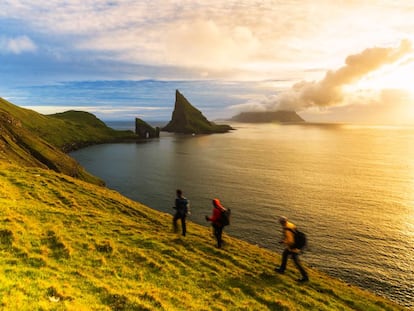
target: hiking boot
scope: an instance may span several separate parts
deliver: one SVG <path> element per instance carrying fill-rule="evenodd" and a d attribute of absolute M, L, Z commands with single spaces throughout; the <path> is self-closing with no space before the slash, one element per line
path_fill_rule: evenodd
<path fill-rule="evenodd" d="M 284 274 L 284 270 L 279 268 L 275 268 L 274 271 L 280 274 Z"/>
<path fill-rule="evenodd" d="M 299 279 L 296 281 L 299 283 L 304 283 L 309 281 L 309 278 L 307 277 L 303 277 Z"/>

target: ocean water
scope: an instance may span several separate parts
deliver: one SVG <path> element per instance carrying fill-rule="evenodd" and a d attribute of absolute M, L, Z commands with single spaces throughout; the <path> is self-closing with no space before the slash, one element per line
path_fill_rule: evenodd
<path fill-rule="evenodd" d="M 70 154 L 89 171 L 105 180 L 108 187 L 160 211 L 171 213 L 176 189 L 180 187 L 191 202 L 192 212 L 191 221 L 207 225 L 203 216 L 211 212 L 211 199 L 217 197 L 232 210 L 232 225 L 226 228 L 226 233 L 281 253 L 281 246 L 277 243 L 281 235 L 278 216 L 285 215 L 308 235 L 309 247 L 301 258 L 305 263 L 328 274 L 391 299 L 409 308 L 414 308 L 414 127 L 383 127 L 325 124 L 283 125 L 271 124 L 261 125 L 233 124 L 238 129 L 226 134 L 187 136 L 163 133 L 159 139 L 144 143 L 95 145 Z M 289 263 L 288 268 L 295 269 L 293 263 Z M 281 261 L 277 255 L 275 266 Z"/>

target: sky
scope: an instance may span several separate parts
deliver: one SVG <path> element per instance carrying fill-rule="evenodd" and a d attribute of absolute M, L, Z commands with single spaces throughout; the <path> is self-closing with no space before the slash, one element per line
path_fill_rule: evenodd
<path fill-rule="evenodd" d="M 210 1 L 192 0 L 52 0 L 46 1 L 16 0 L 3 0 L 0 7 L 0 96 L 19 106 L 28 108 L 47 114 L 72 109 L 89 111 L 104 119 L 128 119 L 136 117 L 152 120 L 170 119 L 174 104 L 175 89 L 179 88 L 182 93 L 209 118 L 227 118 L 242 111 L 257 110 L 296 110 L 306 121 L 393 124 L 414 124 L 414 2 L 398 0 L 264 0 Z"/>

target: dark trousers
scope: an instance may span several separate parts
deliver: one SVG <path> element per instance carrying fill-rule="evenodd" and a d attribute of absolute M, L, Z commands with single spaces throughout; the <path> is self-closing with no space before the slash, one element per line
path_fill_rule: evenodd
<path fill-rule="evenodd" d="M 178 227 L 177 222 L 179 218 L 181 220 L 182 234 L 184 237 L 186 234 L 186 215 L 181 215 L 180 213 L 176 213 L 174 216 L 173 220 L 173 224 L 174 232 L 178 232 Z"/>
<path fill-rule="evenodd" d="M 214 234 L 215 237 L 217 241 L 217 247 L 220 248 L 222 247 L 222 239 L 223 227 L 216 224 L 213 224 Z"/>
<path fill-rule="evenodd" d="M 279 266 L 279 271 L 283 272 L 286 268 L 287 262 L 289 255 L 290 255 L 294 262 L 297 268 L 300 272 L 303 278 L 308 278 L 308 274 L 307 273 L 300 263 L 299 256 L 299 254 L 295 252 L 290 251 L 289 249 L 285 249 L 282 255 L 282 262 L 280 268 Z"/>

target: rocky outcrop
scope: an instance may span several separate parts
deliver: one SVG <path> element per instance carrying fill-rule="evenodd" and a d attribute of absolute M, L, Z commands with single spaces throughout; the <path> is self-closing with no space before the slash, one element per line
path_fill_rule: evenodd
<path fill-rule="evenodd" d="M 135 120 L 135 134 L 140 138 L 146 139 L 153 138 L 158 138 L 160 133 L 160 130 L 158 126 L 154 128 L 150 125 L 141 119 L 137 118 Z"/>
<path fill-rule="evenodd" d="M 278 111 L 274 111 L 252 112 L 243 112 L 231 118 L 231 121 L 249 123 L 269 123 L 273 122 L 286 123 L 301 123 L 306 121 L 298 115 L 295 111 L 286 111 L 280 110 Z"/>
<path fill-rule="evenodd" d="M 227 125 L 216 124 L 210 121 L 197 109 L 176 89 L 176 94 L 175 105 L 171 121 L 161 130 L 164 131 L 177 133 L 192 134 L 201 134 L 224 133 L 232 130 L 231 126 Z"/>

